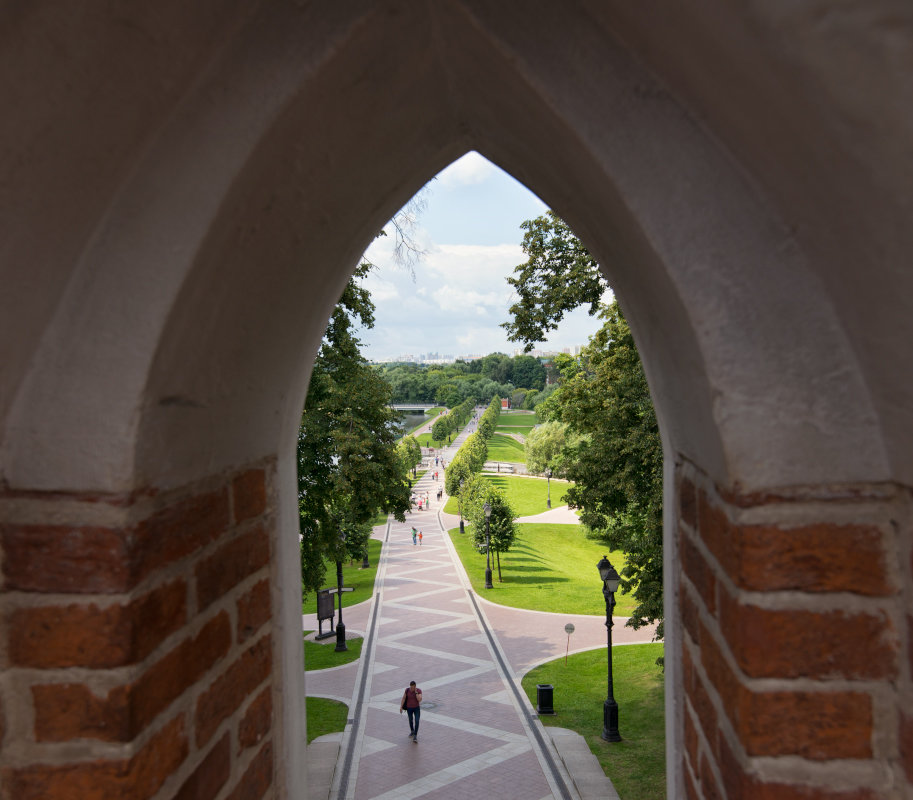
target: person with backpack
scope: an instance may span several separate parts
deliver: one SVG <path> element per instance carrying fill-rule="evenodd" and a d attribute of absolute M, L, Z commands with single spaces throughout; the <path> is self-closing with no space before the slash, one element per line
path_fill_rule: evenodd
<path fill-rule="evenodd" d="M 419 726 L 420 716 L 420 708 L 422 700 L 422 692 L 420 688 L 417 688 L 415 681 L 411 681 L 409 686 L 405 691 L 401 701 L 400 710 L 401 715 L 404 710 L 407 712 L 410 728 L 410 737 L 416 744 Z"/>

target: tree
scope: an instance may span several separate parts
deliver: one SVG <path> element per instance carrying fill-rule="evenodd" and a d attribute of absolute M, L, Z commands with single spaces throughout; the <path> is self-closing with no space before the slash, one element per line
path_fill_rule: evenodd
<path fill-rule="evenodd" d="M 509 309 L 512 319 L 502 326 L 507 330 L 511 341 L 524 342 L 527 352 L 536 342 L 546 341 L 548 332 L 555 329 L 565 314 L 583 305 L 589 304 L 589 315 L 595 315 L 600 311 L 603 295 L 609 287 L 593 258 L 567 225 L 550 209 L 545 215 L 523 222 L 520 227 L 525 231 L 521 247 L 528 258 L 527 262 L 515 268 L 515 276 L 507 279 L 520 299 Z"/>
<path fill-rule="evenodd" d="M 511 364 L 510 380 L 515 386 L 538 390 L 542 390 L 545 386 L 546 376 L 546 369 L 538 359 L 528 355 L 521 355 L 513 358 Z"/>
<path fill-rule="evenodd" d="M 393 513 L 401 521 L 409 507 L 409 490 L 396 449 L 398 434 L 395 412 L 389 407 L 391 391 L 384 378 L 361 356 L 354 330 L 356 324 L 373 325 L 373 308 L 368 291 L 357 284 L 370 268 L 363 264 L 355 272 L 331 316 L 314 366 L 299 431 L 297 454 L 302 578 L 305 591 L 317 590 L 325 578 L 324 559 L 341 562 L 350 552 L 347 543 L 351 535 L 353 548 L 358 546 L 357 535 L 377 512 Z"/>
<path fill-rule="evenodd" d="M 488 527 L 491 549 L 495 555 L 499 582 L 503 582 L 500 561 L 500 553 L 509 551 L 516 538 L 517 528 L 515 521 L 516 515 L 504 495 L 486 480 L 477 476 L 466 495 L 464 512 L 470 521 L 474 544 L 482 553 L 486 544 L 486 521 L 484 513 L 484 503 L 489 503 L 491 511 Z"/>
<path fill-rule="evenodd" d="M 550 211 L 546 215 L 524 223 L 523 250 L 529 257 L 509 280 L 520 298 L 511 308 L 512 320 L 504 325 L 513 341 L 523 341 L 528 350 L 555 328 L 566 312 L 589 303 L 591 314 L 600 313 L 605 322 L 578 359 L 560 355 L 553 362 L 559 376 L 559 387 L 535 408 L 539 418 L 564 423 L 577 440 L 565 444 L 562 455 L 568 478 L 575 483 L 566 496 L 570 506 L 581 509 L 581 521 L 611 548 L 624 550 L 628 562 L 621 575 L 623 591 L 631 592 L 637 603 L 628 624 L 636 628 L 659 620 L 658 636 L 662 638 L 662 453 L 657 422 L 643 369 L 629 327 L 616 301 L 601 306 L 601 298 L 608 287 L 594 260 L 562 220 Z"/>
<path fill-rule="evenodd" d="M 448 415 L 443 414 L 435 420 L 432 426 L 431 433 L 431 438 L 439 443 L 445 440 L 450 430 L 450 426 L 447 417 Z"/>
<path fill-rule="evenodd" d="M 579 437 L 568 433 L 568 424 L 556 421 L 549 421 L 537 426 L 530 431 L 525 440 L 525 452 L 527 467 L 530 472 L 536 474 L 543 474 L 546 469 L 550 469 L 555 477 L 566 477 L 567 473 L 566 453 L 576 445 Z"/>

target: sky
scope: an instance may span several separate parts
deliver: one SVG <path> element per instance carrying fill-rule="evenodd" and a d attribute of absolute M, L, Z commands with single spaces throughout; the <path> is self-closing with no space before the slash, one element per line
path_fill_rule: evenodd
<path fill-rule="evenodd" d="M 403 355 L 435 353 L 457 356 L 503 352 L 511 356 L 520 344 L 509 342 L 500 324 L 509 319 L 508 308 L 516 298 L 506 279 L 526 259 L 521 248 L 523 221 L 544 214 L 548 207 L 527 188 L 480 155 L 471 151 L 439 173 L 424 192 L 425 207 L 418 217 L 414 235 L 425 254 L 414 268 L 414 278 L 408 270 L 396 265 L 392 255 L 393 235 L 376 239 L 366 255 L 377 267 L 364 282 L 376 306 L 376 327 L 360 332 L 363 356 L 372 361 L 393 360 Z M 544 350 L 583 345 L 599 326 L 598 320 L 588 316 L 585 309 L 578 309 L 564 319 L 547 343 L 536 346 Z"/>

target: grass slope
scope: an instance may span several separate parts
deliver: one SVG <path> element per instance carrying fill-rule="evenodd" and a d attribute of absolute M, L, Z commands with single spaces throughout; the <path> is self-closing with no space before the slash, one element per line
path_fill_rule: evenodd
<path fill-rule="evenodd" d="M 310 743 L 316 738 L 323 735 L 344 730 L 348 712 L 348 706 L 343 703 L 325 698 L 315 697 L 306 697 L 307 742 Z"/>
<path fill-rule="evenodd" d="M 515 513 L 519 516 L 530 516 L 547 511 L 548 483 L 543 479 L 502 474 L 483 474 L 482 478 L 488 481 L 504 494 Z M 564 497 L 571 483 L 552 479 L 550 489 L 551 493 L 552 507 L 555 508 L 564 504 Z M 458 497 L 451 496 L 443 509 L 445 513 L 458 514 L 459 510 Z"/>
<path fill-rule="evenodd" d="M 494 587 L 488 591 L 484 587 L 485 556 L 473 547 L 469 529 L 461 536 L 457 527 L 448 532 L 476 592 L 490 601 L 511 607 L 561 613 L 605 615 L 605 607 L 602 586 L 596 566 L 603 554 L 608 556 L 618 571 L 626 564 L 622 552 L 605 550 L 604 546 L 585 537 L 583 526 L 552 524 L 523 524 L 519 526 L 518 536 L 511 551 L 501 554 L 503 582 L 499 582 L 496 564 L 493 556 L 492 565 Z M 616 597 L 615 616 L 629 616 L 635 604 L 629 596 L 619 593 Z"/>
<path fill-rule="evenodd" d="M 525 463 L 525 445 L 510 437 L 502 434 L 494 433 L 488 442 L 488 448 L 487 461 L 499 461 L 517 463 Z"/>
<path fill-rule="evenodd" d="M 610 744 L 601 738 L 603 723 L 603 705 L 607 692 L 607 661 L 605 648 L 569 656 L 567 666 L 563 658 L 536 667 L 523 677 L 522 686 L 535 706 L 537 684 L 553 684 L 555 716 L 540 717 L 543 724 L 573 729 L 584 737 L 623 800 L 663 800 L 666 796 L 665 771 L 664 690 L 663 673 L 654 661 L 664 653 L 662 643 L 613 647 L 613 677 L 614 695 L 619 707 L 619 730 L 623 741 Z"/>
<path fill-rule="evenodd" d="M 360 560 L 353 563 L 347 562 L 343 564 L 343 581 L 345 587 L 352 587 L 355 591 L 343 593 L 343 609 L 361 602 L 372 596 L 382 544 L 379 540 L 369 539 L 368 544 L 369 562 L 371 566 L 366 569 L 362 569 Z M 302 613 L 307 614 L 316 613 L 317 609 L 316 593 L 310 593 L 304 599 L 302 606 Z M 335 563 L 327 562 L 327 572 L 325 580 L 325 587 L 336 587 L 336 572 Z"/>

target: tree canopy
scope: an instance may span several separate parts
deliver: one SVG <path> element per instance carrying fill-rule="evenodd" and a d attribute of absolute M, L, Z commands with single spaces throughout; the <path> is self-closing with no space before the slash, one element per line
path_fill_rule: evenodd
<path fill-rule="evenodd" d="M 580 509 L 582 522 L 611 548 L 624 550 L 628 562 L 622 573 L 622 586 L 638 603 L 629 622 L 634 628 L 663 619 L 662 570 L 662 452 L 657 422 L 644 372 L 629 328 L 617 302 L 601 303 L 608 286 L 596 262 L 559 216 L 549 213 L 524 223 L 523 251 L 530 258 L 508 279 L 520 298 L 511 308 L 512 320 L 504 324 L 511 340 L 525 343 L 527 349 L 546 338 L 567 312 L 588 303 L 590 314 L 600 314 L 605 322 L 578 358 L 560 356 L 552 364 L 558 375 L 558 388 L 535 406 L 539 417 L 567 426 L 561 455 L 544 457 L 549 465 L 560 463 L 567 477 L 575 483 L 566 496 L 570 505 Z"/>
<path fill-rule="evenodd" d="M 324 580 L 324 559 L 335 560 L 362 555 L 372 518 L 379 512 L 394 513 L 401 521 L 409 507 L 409 494 L 401 454 L 395 449 L 398 437 L 395 412 L 390 408 L 391 388 L 360 354 L 355 325 L 372 326 L 374 308 L 368 292 L 357 283 L 370 267 L 363 265 L 353 274 L 332 314 L 314 366 L 299 431 L 297 453 L 302 578 L 305 590 L 316 590 Z"/>

